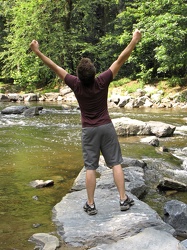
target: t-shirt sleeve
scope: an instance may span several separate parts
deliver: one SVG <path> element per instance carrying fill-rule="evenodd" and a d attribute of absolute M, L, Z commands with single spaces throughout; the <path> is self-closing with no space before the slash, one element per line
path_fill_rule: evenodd
<path fill-rule="evenodd" d="M 99 81 L 100 84 L 104 84 L 109 85 L 110 83 L 113 79 L 113 75 L 111 70 L 109 69 L 103 72 L 97 77 Z"/>
<path fill-rule="evenodd" d="M 68 73 L 65 77 L 64 82 L 65 80 L 65 84 L 67 84 L 73 91 L 76 87 L 77 83 L 77 77 L 69 74 Z"/>

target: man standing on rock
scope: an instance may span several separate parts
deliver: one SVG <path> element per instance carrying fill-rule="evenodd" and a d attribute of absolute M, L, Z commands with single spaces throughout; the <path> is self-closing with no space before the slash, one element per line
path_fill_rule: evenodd
<path fill-rule="evenodd" d="M 117 59 L 108 69 L 96 77 L 96 70 L 93 64 L 89 58 L 82 58 L 77 68 L 77 76 L 70 75 L 66 70 L 59 66 L 46 56 L 39 50 L 39 44 L 35 39 L 31 42 L 30 47 L 35 54 L 52 70 L 71 88 L 75 95 L 79 104 L 81 112 L 82 130 L 82 146 L 84 162 L 86 170 L 86 179 L 87 201 L 83 208 L 89 215 L 94 215 L 98 213 L 94 202 L 94 196 L 96 185 L 96 170 L 98 167 L 100 152 L 101 152 L 108 167 L 112 168 L 113 172 L 114 181 L 117 187 L 120 197 L 120 207 L 121 211 L 126 211 L 134 204 L 134 200 L 126 195 L 125 191 L 124 174 L 121 164 L 123 160 L 120 147 L 115 129 L 112 123 L 108 112 L 107 101 L 109 84 L 117 74 L 121 67 L 128 58 L 138 42 L 141 38 L 141 34 L 139 30 L 135 30 L 131 40 L 127 47 L 123 50 Z"/>

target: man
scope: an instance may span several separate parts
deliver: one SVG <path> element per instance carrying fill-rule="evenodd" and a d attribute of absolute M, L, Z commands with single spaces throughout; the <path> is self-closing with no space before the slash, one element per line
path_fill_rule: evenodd
<path fill-rule="evenodd" d="M 87 201 L 83 208 L 89 215 L 95 215 L 97 212 L 94 200 L 94 196 L 96 185 L 96 170 L 98 167 L 99 157 L 101 152 L 108 167 L 112 167 L 114 180 L 118 190 L 120 198 L 120 207 L 121 211 L 126 211 L 134 204 L 134 200 L 126 195 L 125 191 L 124 174 L 121 164 L 123 160 L 122 158 L 121 151 L 116 132 L 110 118 L 108 111 L 107 104 L 108 88 L 110 83 L 117 74 L 123 64 L 129 57 L 134 48 L 141 38 L 141 34 L 139 30 L 135 30 L 131 40 L 127 47 L 123 50 L 117 59 L 109 68 L 109 69 L 102 73 L 97 77 L 95 77 L 96 71 L 93 64 L 89 58 L 83 58 L 80 62 L 77 68 L 77 76 L 70 75 L 66 70 L 56 64 L 39 50 L 39 45 L 37 41 L 33 40 L 30 45 L 30 47 L 35 54 L 52 70 L 71 88 L 75 95 L 79 104 L 81 112 L 82 130 L 82 146 L 84 162 L 86 170 L 86 179 Z"/>

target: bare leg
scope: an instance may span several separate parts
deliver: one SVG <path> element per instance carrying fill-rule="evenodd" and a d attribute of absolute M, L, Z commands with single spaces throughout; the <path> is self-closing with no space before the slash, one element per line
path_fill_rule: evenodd
<path fill-rule="evenodd" d="M 127 198 L 126 194 L 125 193 L 125 188 L 124 173 L 122 168 L 120 164 L 119 165 L 113 166 L 113 173 L 114 181 L 116 185 L 120 196 L 120 200 L 126 200 Z"/>
<path fill-rule="evenodd" d="M 87 194 L 88 202 L 87 200 L 88 205 L 92 205 L 94 202 L 94 196 L 96 185 L 96 170 L 86 170 L 86 186 Z"/>

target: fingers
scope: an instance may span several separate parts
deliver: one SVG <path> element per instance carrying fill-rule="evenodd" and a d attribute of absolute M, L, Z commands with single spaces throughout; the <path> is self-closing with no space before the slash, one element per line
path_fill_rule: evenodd
<path fill-rule="evenodd" d="M 139 42 L 139 41 L 141 38 L 141 31 L 139 29 L 135 29 L 135 31 L 133 33 L 133 39 L 137 41 L 135 42 Z"/>

